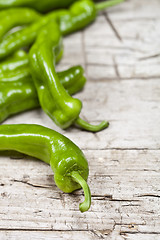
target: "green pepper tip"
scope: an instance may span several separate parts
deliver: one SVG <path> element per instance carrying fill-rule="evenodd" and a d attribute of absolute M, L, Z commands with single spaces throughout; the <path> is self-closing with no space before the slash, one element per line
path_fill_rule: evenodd
<path fill-rule="evenodd" d="M 108 127 L 109 126 L 109 122 L 107 121 L 102 121 L 100 124 L 96 125 L 89 124 L 89 123 L 85 121 L 80 118 L 78 118 L 75 123 L 77 124 L 75 125 L 77 125 L 83 129 L 88 130 L 86 131 L 96 132 L 100 131 Z"/>
<path fill-rule="evenodd" d="M 89 187 L 87 183 L 83 178 L 78 172 L 79 171 L 72 171 L 70 174 L 70 175 L 75 182 L 76 182 L 83 188 L 85 199 L 82 203 L 79 204 L 79 210 L 82 212 L 88 211 L 90 207 L 91 203 L 91 195 Z"/>

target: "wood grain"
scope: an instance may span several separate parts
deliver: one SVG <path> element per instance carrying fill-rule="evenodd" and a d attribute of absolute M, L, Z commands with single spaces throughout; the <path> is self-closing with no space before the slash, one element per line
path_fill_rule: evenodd
<path fill-rule="evenodd" d="M 145 0 L 130 0 L 107 11 L 102 12 L 94 23 L 82 31 L 64 38 L 64 57 L 56 69 L 63 70 L 73 65 L 80 64 L 84 67 L 88 81 L 83 91 L 76 95 L 83 103 L 81 117 L 95 124 L 105 119 L 110 121 L 110 128 L 95 134 L 79 130 L 73 127 L 66 131 L 60 130 L 40 109 L 20 114 L 9 119 L 4 123 L 36 123 L 52 128 L 62 133 L 73 141 L 84 151 L 89 163 L 90 173 L 88 181 L 92 194 L 92 203 L 91 208 L 88 212 L 81 214 L 78 209 L 79 202 L 83 200 L 83 190 L 77 191 L 72 194 L 65 194 L 56 187 L 53 173 L 48 165 L 25 156 L 14 159 L 4 156 L 0 156 L 0 239 L 6 240 L 35 239 L 77 239 L 138 240 L 160 239 L 160 189 L 159 185 L 160 173 L 160 93 L 160 66 L 160 50 L 159 46 L 160 32 L 160 17 L 159 13 L 160 5 L 159 0 L 154 0 L 147 4 Z"/>

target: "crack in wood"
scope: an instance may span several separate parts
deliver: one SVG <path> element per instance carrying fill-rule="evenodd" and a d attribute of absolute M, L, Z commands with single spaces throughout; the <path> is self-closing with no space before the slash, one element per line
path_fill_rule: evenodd
<path fill-rule="evenodd" d="M 96 44 L 92 44 L 91 46 L 87 48 L 86 52 L 90 51 L 90 50 L 95 48 L 100 49 L 105 49 L 105 47 L 106 47 L 111 50 L 124 50 L 124 51 L 128 50 L 132 52 L 136 52 L 134 51 L 144 54 L 148 53 L 147 52 L 142 50 L 143 49 L 138 49 L 134 47 L 132 47 L 125 45 L 125 46 L 123 45 L 119 46 L 115 46 L 107 44 L 104 48 L 104 45 L 101 46 Z"/>
<path fill-rule="evenodd" d="M 90 230 L 91 234 L 92 232 L 94 236 L 99 238 L 100 239 L 104 239 L 104 237 L 102 233 L 101 232 L 101 231 L 94 230 Z"/>
<path fill-rule="evenodd" d="M 115 26 L 114 25 L 112 21 L 109 17 L 107 13 L 105 11 L 104 15 L 106 20 L 110 26 L 114 33 L 117 39 L 121 42 L 122 42 L 122 38 L 119 33 Z"/>
<path fill-rule="evenodd" d="M 106 200 L 116 202 L 130 202 L 130 203 L 134 202 L 132 203 L 136 202 L 140 202 L 142 200 L 136 199 L 117 199 L 112 197 L 114 196 L 110 195 L 104 195 L 96 194 L 92 194 L 92 199 L 97 198 L 94 200 Z M 133 204 L 133 206 L 140 206 L 139 204 Z M 128 204 L 122 206 L 132 206 L 131 204 L 126 205 Z"/>
<path fill-rule="evenodd" d="M 26 184 L 33 187 L 40 188 L 51 188 L 52 186 L 43 185 L 37 184 L 35 184 L 22 180 L 13 179 L 10 181 L 15 182 Z"/>
<path fill-rule="evenodd" d="M 134 195 L 137 197 L 147 197 L 160 198 L 160 195 L 152 194 L 142 194 L 140 195 Z"/>
<path fill-rule="evenodd" d="M 68 232 L 72 232 L 70 231 L 75 232 L 91 232 L 91 230 L 81 229 L 72 229 L 74 230 L 70 229 L 60 230 L 51 228 L 45 229 L 47 228 L 40 228 L 42 229 L 38 228 L 27 228 L 23 229 L 19 228 L 1 228 L 0 226 L 0 231 L 15 231 L 13 232 L 18 231 L 23 232 L 28 231 L 35 232 L 33 231 L 38 232 L 36 231 L 43 232 L 63 232 L 61 231 Z"/>
<path fill-rule="evenodd" d="M 145 231 L 140 231 L 136 230 L 138 231 L 121 231 L 120 234 L 121 235 L 125 234 L 123 235 L 128 234 L 154 234 L 152 235 L 157 234 L 155 235 L 160 234 L 160 232 L 156 231 L 155 233 L 154 231 L 148 232 L 149 231 L 143 232 Z"/>
<path fill-rule="evenodd" d="M 159 53 L 152 55 L 139 58 L 137 59 L 140 61 L 148 60 L 149 59 L 156 58 L 160 56 L 160 53 Z"/>
<path fill-rule="evenodd" d="M 118 19 L 117 18 L 113 20 L 116 22 L 120 22 L 118 23 L 123 22 L 129 21 L 128 22 L 130 21 L 131 22 L 134 21 L 132 22 L 143 21 L 157 21 L 158 20 L 159 22 L 160 19 L 160 17 L 159 19 L 156 15 L 156 18 L 152 17 L 141 17 L 143 18 L 136 16 L 136 18 L 132 18 Z"/>
<path fill-rule="evenodd" d="M 114 65 L 113 64 L 117 78 L 120 79 L 121 77 L 119 72 L 117 62 L 116 64 L 115 56 L 112 57 L 113 61 Z"/>
<path fill-rule="evenodd" d="M 140 207 L 142 205 L 136 204 L 123 204 L 122 207 L 138 207 L 136 206 Z"/>
<path fill-rule="evenodd" d="M 136 77 L 138 76 L 132 77 L 126 77 L 122 78 L 112 77 L 107 77 L 107 76 L 104 78 L 96 78 L 90 77 L 89 80 L 90 78 L 90 82 L 96 82 L 94 81 L 98 79 L 99 84 L 100 83 L 108 81 L 109 82 L 117 81 L 121 81 L 136 80 L 142 80 L 146 81 L 147 80 L 152 80 L 150 79 L 154 80 L 159 81 L 160 77 L 160 76 L 156 75 L 158 76 L 144 77 Z"/>
<path fill-rule="evenodd" d="M 94 200 L 112 200 L 112 195 L 100 195 L 92 194 L 91 197 L 93 198 L 97 198 Z"/>
<path fill-rule="evenodd" d="M 140 151 L 140 150 L 145 151 L 149 151 L 152 150 L 150 151 L 154 150 L 152 151 L 156 150 L 159 151 L 160 149 L 160 148 L 136 148 L 138 147 L 134 148 L 134 147 L 129 148 L 123 147 L 125 148 L 121 147 L 122 148 L 118 147 L 117 148 L 115 147 L 108 148 L 106 147 L 104 148 L 93 149 L 89 148 L 80 148 L 84 151 L 90 150 L 99 151 L 99 150 L 104 151 L 115 150 L 126 151 L 124 150 L 129 151 L 135 151 L 133 150 L 138 151 L 136 150 Z"/>
<path fill-rule="evenodd" d="M 151 169 L 144 169 L 146 168 L 142 169 L 134 169 L 136 168 L 130 169 L 126 168 L 126 172 L 127 171 L 135 172 L 133 171 L 140 172 L 160 172 L 159 170 Z"/>

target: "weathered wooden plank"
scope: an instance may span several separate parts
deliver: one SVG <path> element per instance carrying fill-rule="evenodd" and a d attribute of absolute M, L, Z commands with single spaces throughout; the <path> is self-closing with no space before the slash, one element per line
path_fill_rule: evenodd
<path fill-rule="evenodd" d="M 116 233 L 117 229 L 116 227 L 115 230 L 111 233 L 110 233 L 103 231 L 53 231 L 10 231 L 0 232 L 0 235 L 1 239 L 6 240 L 21 240 L 22 238 L 26 240 L 36 239 L 37 240 L 50 240 L 54 239 L 61 240 L 61 239 L 68 240 L 73 240 L 77 239 L 78 240 L 82 239 L 89 240 L 97 240 L 101 239 L 112 240 L 110 239 L 123 240 L 127 239 L 130 240 L 149 240 L 153 239 L 155 240 L 159 240 L 160 236 L 160 234 L 148 234 L 136 233 L 132 234 L 124 232 L 124 234 L 122 231 L 120 236 L 117 232 Z"/>
<path fill-rule="evenodd" d="M 159 160 L 160 150 L 160 103 L 160 86 L 159 82 L 160 74 L 160 52 L 159 48 L 160 30 L 159 0 L 153 0 L 147 5 L 146 1 L 131 0 L 100 14 L 95 23 L 89 26 L 85 30 L 64 38 L 64 57 L 57 67 L 58 71 L 79 63 L 84 66 L 88 82 L 83 92 L 76 95 L 83 103 L 82 117 L 93 123 L 106 119 L 110 121 L 110 128 L 96 134 L 89 133 L 72 128 L 62 132 L 41 110 L 37 110 L 21 114 L 9 119 L 4 123 L 36 123 L 55 129 L 67 136 L 83 149 L 89 162 L 90 172 L 88 181 L 92 191 L 92 205 L 90 211 L 83 214 L 78 211 L 78 203 L 83 200 L 83 190 L 77 191 L 73 194 L 64 194 L 54 185 L 53 174 L 49 166 L 39 161 L 10 159 L 6 157 L 0 157 L 0 239 L 82 239 L 95 239 L 120 240 L 124 239 L 139 240 L 160 239 L 159 221 L 160 202 L 159 188 L 160 166 Z"/>
<path fill-rule="evenodd" d="M 68 240 L 73 240 L 77 239 L 78 240 L 82 239 L 89 240 L 98 240 L 100 235 L 102 235 L 102 234 L 94 232 L 95 231 L 7 231 L 3 232 L 0 232 L 0 235 L 1 239 L 6 240 L 23 240 L 21 239 L 30 240 L 32 239 L 37 240 L 50 240 L 54 239 L 61 240 L 61 239 Z"/>
<path fill-rule="evenodd" d="M 150 19 L 160 18 L 159 11 L 159 4 L 160 6 L 159 0 L 151 0 L 153 1 L 149 3 L 145 0 L 140 0 L 142 1 L 136 0 L 128 0 L 123 3 L 111 9 L 111 8 L 107 10 L 107 11 L 113 19 L 124 20 L 134 19 L 132 20 L 138 19 L 136 20 L 142 19 L 146 19 L 146 22 L 149 18 Z"/>
<path fill-rule="evenodd" d="M 87 68 L 88 76 L 92 79 L 96 79 L 107 78 L 111 79 L 128 78 L 156 78 L 160 77 L 160 72 L 159 68 L 160 56 L 159 44 L 160 32 L 160 19 L 147 20 L 147 24 L 145 19 L 128 21 L 113 20 L 113 24 L 116 30 L 117 31 L 113 30 L 109 24 L 107 19 L 105 19 L 105 16 L 100 16 L 95 24 L 94 24 L 88 29 L 84 32 L 86 49 L 85 53 L 86 53 Z M 99 30 L 97 26 L 101 24 L 103 26 L 99 28 Z M 116 34 L 121 37 L 119 39 Z"/>
<path fill-rule="evenodd" d="M 34 111 L 18 115 L 7 120 L 5 123 L 37 123 L 54 129 L 64 134 L 76 143 L 80 147 L 83 149 L 96 149 L 119 148 L 143 148 L 160 149 L 160 132 L 158 126 L 160 126 L 160 94 L 159 96 L 160 86 L 159 81 L 151 80 L 144 81 L 139 79 L 130 81 L 126 80 L 118 81 L 88 82 L 83 92 L 76 96 L 81 99 L 83 103 L 83 107 L 81 116 L 85 119 L 96 124 L 102 120 L 109 120 L 110 124 L 109 128 L 101 132 L 95 134 L 84 131 L 80 131 L 79 129 L 71 128 L 69 130 L 65 131 L 60 130 L 41 110 Z"/>
<path fill-rule="evenodd" d="M 121 225 L 120 231 L 125 232 L 147 232 L 145 233 L 159 232 L 159 226 L 160 222 L 159 217 L 159 188 L 160 166 L 159 157 L 160 151 L 156 150 L 113 150 L 97 151 L 87 150 L 85 153 L 88 159 L 90 168 L 89 184 L 91 188 L 92 196 L 92 205 L 90 211 L 82 214 L 78 210 L 78 204 L 83 198 L 81 189 L 73 194 L 64 194 L 56 187 L 53 178 L 53 174 L 49 166 L 41 162 L 37 161 L 23 159 L 23 160 L 10 159 L 1 157 L 0 161 L 1 177 L 0 175 L 1 183 L 0 189 L 1 193 L 0 204 L 0 229 L 53 230 L 80 230 L 91 230 L 104 231 L 109 233 L 113 231 L 115 226 Z"/>

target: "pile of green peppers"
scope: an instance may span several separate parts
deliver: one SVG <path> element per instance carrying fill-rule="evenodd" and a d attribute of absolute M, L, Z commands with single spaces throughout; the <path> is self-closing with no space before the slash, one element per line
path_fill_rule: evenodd
<path fill-rule="evenodd" d="M 21 112 L 39 107 L 62 129 L 66 129 L 73 125 L 88 131 L 95 132 L 108 128 L 109 124 L 106 120 L 95 126 L 90 124 L 79 117 L 82 107 L 82 101 L 71 96 L 84 88 L 86 80 L 82 66 L 74 66 L 62 72 L 56 72 L 55 66 L 61 59 L 63 55 L 63 36 L 67 35 L 84 28 L 96 19 L 97 13 L 101 10 L 116 5 L 124 0 L 114 0 L 106 1 L 96 4 L 91 0 L 80 0 L 76 1 L 72 0 L 61 1 L 57 0 L 47 0 L 43 1 L 35 0 L 0 0 L 0 121 L 1 123 L 13 115 Z M 88 163 L 81 150 L 70 140 L 59 133 L 45 127 L 34 124 L 16 124 L 6 125 L 4 124 L 0 126 L 0 150 L 14 150 L 37 158 L 49 164 L 54 172 L 54 177 L 56 185 L 63 191 L 69 193 L 82 187 L 84 191 L 85 198 L 84 202 L 80 204 L 79 208 L 81 212 L 87 211 L 90 207 L 91 203 L 91 194 L 87 182 L 89 172 Z M 50 12 L 51 9 L 57 9 Z"/>

